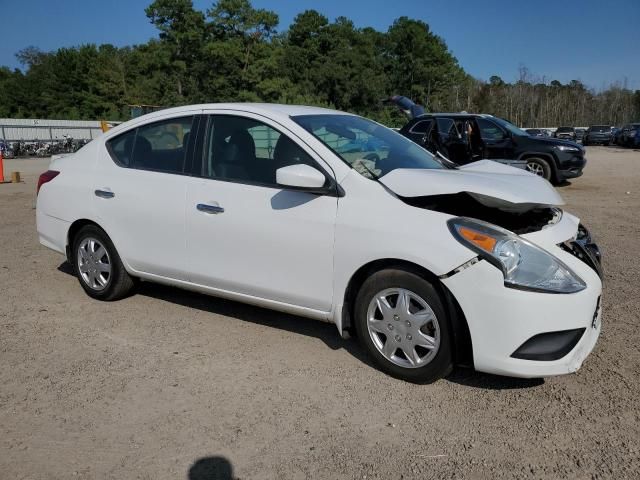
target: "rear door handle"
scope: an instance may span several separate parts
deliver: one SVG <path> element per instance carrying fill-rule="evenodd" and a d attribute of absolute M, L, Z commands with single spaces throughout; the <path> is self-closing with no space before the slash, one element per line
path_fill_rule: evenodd
<path fill-rule="evenodd" d="M 111 191 L 107 189 L 96 189 L 94 193 L 98 197 L 107 199 L 112 198 L 116 195 Z"/>
<path fill-rule="evenodd" d="M 200 204 L 202 203 L 196 205 L 197 211 L 201 211 L 205 213 L 212 214 L 217 214 L 224 213 L 224 208 L 218 205 Z"/>

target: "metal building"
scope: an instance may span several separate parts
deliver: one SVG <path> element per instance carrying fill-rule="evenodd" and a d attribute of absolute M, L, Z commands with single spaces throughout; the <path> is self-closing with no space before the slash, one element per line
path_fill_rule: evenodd
<path fill-rule="evenodd" d="M 51 119 L 22 119 L 0 118 L 0 140 L 4 140 L 8 142 L 19 141 L 39 141 L 50 142 L 63 139 L 66 135 L 77 140 L 90 140 L 102 134 L 101 121 L 49 120 Z"/>

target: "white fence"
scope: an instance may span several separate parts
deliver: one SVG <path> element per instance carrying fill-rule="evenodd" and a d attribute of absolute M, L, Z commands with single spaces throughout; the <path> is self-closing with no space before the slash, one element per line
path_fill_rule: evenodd
<path fill-rule="evenodd" d="M 83 139 L 90 140 L 99 136 L 102 132 L 100 121 L 84 121 L 62 120 L 38 119 L 22 119 L 0 118 L 0 140 L 4 140 L 8 142 L 19 141 L 41 141 L 50 142 L 62 139 L 67 136 L 80 140 Z"/>

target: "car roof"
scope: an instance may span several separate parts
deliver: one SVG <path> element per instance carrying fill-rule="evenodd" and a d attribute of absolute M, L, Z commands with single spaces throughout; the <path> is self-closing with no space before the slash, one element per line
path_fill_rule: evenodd
<path fill-rule="evenodd" d="M 451 113 L 439 112 L 441 113 L 434 113 L 428 112 L 430 113 L 425 113 L 415 118 L 418 118 L 436 116 L 459 117 L 475 117 L 488 118 L 492 118 L 495 116 L 488 114 L 481 114 L 461 112 Z"/>
<path fill-rule="evenodd" d="M 293 105 L 262 103 L 251 103 L 236 102 L 232 103 L 217 103 L 195 104 L 169 108 L 159 110 L 140 116 L 118 125 L 105 134 L 106 137 L 111 137 L 132 127 L 144 124 L 151 121 L 164 118 L 168 115 L 174 115 L 183 113 L 186 115 L 193 115 L 203 110 L 227 110 L 235 112 L 239 112 L 252 113 L 265 116 L 275 120 L 286 120 L 290 117 L 302 115 L 324 115 L 329 114 L 354 115 L 349 113 L 320 107 L 297 105 Z"/>
<path fill-rule="evenodd" d="M 146 118 L 153 118 L 153 116 L 162 116 L 169 114 L 198 110 L 231 110 L 242 111 L 251 113 L 264 114 L 268 116 L 288 116 L 330 114 L 344 114 L 348 115 L 348 113 L 320 107 L 299 105 L 294 105 L 263 103 L 254 103 L 235 102 L 231 103 L 212 103 L 188 105 L 159 110 L 144 116 Z"/>

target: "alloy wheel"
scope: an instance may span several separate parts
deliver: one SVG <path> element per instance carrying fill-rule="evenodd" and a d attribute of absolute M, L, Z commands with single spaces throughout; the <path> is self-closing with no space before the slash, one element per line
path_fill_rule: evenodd
<path fill-rule="evenodd" d="M 94 290 L 99 291 L 104 290 L 108 285 L 111 278 L 112 266 L 109 254 L 100 241 L 92 237 L 87 237 L 82 240 L 78 247 L 77 254 L 77 263 L 81 278 L 87 286 Z"/>
<path fill-rule="evenodd" d="M 413 292 L 400 288 L 390 288 L 378 292 L 370 302 L 367 312 L 367 326 L 370 337 L 377 350 L 389 361 L 404 368 L 415 368 L 422 367 L 430 362 L 435 356 L 439 350 L 441 337 L 439 323 L 433 310 L 425 300 Z"/>
<path fill-rule="evenodd" d="M 544 168 L 539 164 L 535 162 L 528 162 L 526 166 L 528 171 L 532 172 L 536 175 L 544 177 Z"/>

